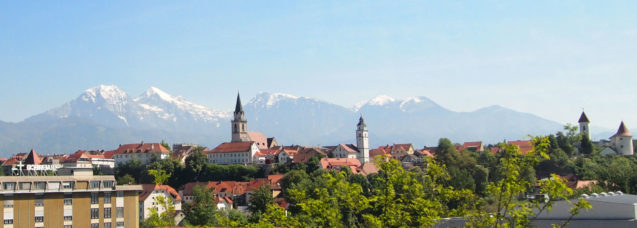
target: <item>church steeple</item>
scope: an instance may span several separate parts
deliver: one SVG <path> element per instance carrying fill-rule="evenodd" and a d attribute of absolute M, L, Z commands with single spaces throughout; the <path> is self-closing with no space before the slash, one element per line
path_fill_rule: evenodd
<path fill-rule="evenodd" d="M 232 134 L 232 142 L 241 142 L 250 141 L 250 139 L 248 135 L 247 126 L 247 121 L 245 117 L 241 102 L 239 93 L 238 92 L 237 97 L 236 105 L 234 113 L 234 118 L 231 122 Z"/>
<path fill-rule="evenodd" d="M 359 118 L 359 122 L 357 125 L 356 137 L 357 141 L 357 147 L 359 152 L 357 157 L 362 164 L 368 163 L 370 161 L 369 154 L 369 138 L 367 128 L 363 118 L 361 114 L 361 117 Z"/>
<path fill-rule="evenodd" d="M 590 140 L 590 133 L 589 126 L 590 122 L 583 110 L 578 121 L 580 133 L 584 136 L 589 138 Z"/>

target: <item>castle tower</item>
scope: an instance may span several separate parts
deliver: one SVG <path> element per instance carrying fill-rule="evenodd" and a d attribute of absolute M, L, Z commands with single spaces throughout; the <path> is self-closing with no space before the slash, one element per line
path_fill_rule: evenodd
<path fill-rule="evenodd" d="M 234 113 L 234 118 L 231 122 L 232 134 L 232 142 L 239 142 L 250 141 L 250 139 L 248 135 L 247 126 L 247 121 L 245 118 L 244 112 L 242 107 L 240 97 L 238 92 L 237 98 L 236 105 Z"/>
<path fill-rule="evenodd" d="M 588 139 L 592 139 L 590 138 L 589 123 L 591 123 L 583 111 L 578 121 L 579 125 L 579 130 L 581 135 L 588 137 Z"/>
<path fill-rule="evenodd" d="M 611 141 L 612 145 L 617 153 L 621 155 L 633 155 L 633 148 L 632 135 L 628 129 L 622 121 L 616 134 L 611 137 Z"/>
<path fill-rule="evenodd" d="M 362 116 L 361 116 L 357 125 L 356 137 L 357 141 L 357 147 L 359 152 L 358 157 L 362 164 L 368 163 L 369 161 L 369 140 L 368 133 L 366 125 Z"/>

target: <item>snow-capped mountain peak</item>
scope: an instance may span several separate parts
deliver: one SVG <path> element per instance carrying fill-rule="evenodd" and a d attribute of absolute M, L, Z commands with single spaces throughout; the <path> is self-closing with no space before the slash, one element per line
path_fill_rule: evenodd
<path fill-rule="evenodd" d="M 379 95 L 369 100 L 360 102 L 354 105 L 355 106 L 351 109 L 357 113 L 360 109 L 360 108 L 366 105 L 373 106 L 382 106 L 396 101 L 396 99 L 391 97 L 387 95 Z"/>
<path fill-rule="evenodd" d="M 274 105 L 282 101 L 287 100 L 298 100 L 300 97 L 294 95 L 282 93 L 274 93 L 260 92 L 248 103 L 257 104 L 261 104 L 269 107 Z"/>
<path fill-rule="evenodd" d="M 96 103 L 100 98 L 104 100 L 106 104 L 112 104 L 127 103 L 128 97 L 126 93 L 114 85 L 99 85 L 101 86 L 94 87 L 86 90 L 85 93 L 80 96 L 81 100 L 92 103 Z"/>

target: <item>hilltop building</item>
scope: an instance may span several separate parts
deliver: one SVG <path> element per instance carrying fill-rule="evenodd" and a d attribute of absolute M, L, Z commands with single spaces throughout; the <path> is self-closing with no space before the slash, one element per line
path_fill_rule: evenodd
<path fill-rule="evenodd" d="M 128 162 L 130 160 L 135 159 L 141 161 L 142 164 L 149 164 L 155 155 L 159 159 L 166 159 L 170 157 L 170 150 L 159 143 L 146 143 L 142 142 L 138 144 L 128 144 L 120 145 L 116 150 L 111 152 L 107 152 L 108 154 L 112 154 L 112 157 L 115 161 L 115 166 Z"/>
<path fill-rule="evenodd" d="M 366 125 L 362 116 L 361 116 L 357 125 L 356 136 L 357 145 L 349 144 L 340 144 L 336 146 L 332 152 L 332 157 L 339 158 L 343 158 L 358 159 L 362 164 L 369 163 L 370 159 L 369 138 L 368 131 Z"/>
<path fill-rule="evenodd" d="M 579 130 L 582 135 L 587 137 L 591 140 L 589 126 L 590 122 L 585 113 L 583 111 L 578 121 L 579 125 Z"/>
<path fill-rule="evenodd" d="M 622 121 L 617 131 L 614 135 L 610 137 L 610 147 L 603 150 L 600 154 L 605 155 L 611 154 L 628 155 L 633 155 L 634 151 L 633 150 L 633 142 L 631 133 L 625 125 L 623 121 Z"/>

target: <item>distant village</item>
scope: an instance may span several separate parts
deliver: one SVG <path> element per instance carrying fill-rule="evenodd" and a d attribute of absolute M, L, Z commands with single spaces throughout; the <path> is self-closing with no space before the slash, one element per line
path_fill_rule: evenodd
<path fill-rule="evenodd" d="M 434 158 L 437 147 L 414 148 L 410 142 L 380 146 L 376 148 L 370 148 L 368 128 L 362 115 L 355 126 L 355 143 L 326 146 L 314 146 L 284 145 L 273 136 L 269 137 L 259 132 L 248 131 L 248 123 L 238 94 L 232 122 L 230 141 L 222 143 L 214 148 L 203 148 L 208 164 L 227 165 L 231 164 L 265 166 L 306 163 L 313 157 L 320 157 L 320 168 L 330 170 L 349 169 L 352 173 L 366 176 L 379 172 L 373 159 L 396 159 L 406 169 L 423 162 L 427 157 Z M 134 159 L 145 165 L 157 159 L 173 159 L 185 164 L 186 160 L 200 145 L 190 144 L 173 144 L 171 149 L 161 142 L 147 142 L 131 143 L 118 145 L 115 150 L 79 150 L 71 154 L 59 154 L 51 155 L 39 154 L 33 150 L 27 153 L 19 153 L 7 158 L 0 158 L 4 175 L 29 178 L 56 175 L 78 176 L 83 169 L 88 177 L 87 170 L 95 171 L 107 175 L 113 175 L 118 166 Z M 188 183 L 181 189 L 175 189 L 167 185 L 142 184 L 138 200 L 140 221 L 146 219 L 149 215 L 150 208 L 156 208 L 154 200 L 159 195 L 173 199 L 177 211 L 181 211 L 181 203 L 193 201 L 193 186 L 203 186 L 213 188 L 218 209 L 233 208 L 243 211 L 247 209 L 250 196 L 261 186 L 268 185 L 278 205 L 285 208 L 287 203 L 280 197 L 282 173 L 247 181 L 217 181 Z M 620 155 L 631 156 L 634 152 L 632 134 L 622 121 L 616 133 L 607 140 L 592 142 L 599 147 L 603 147 L 601 155 Z M 496 154 L 502 149 L 497 145 L 486 145 L 479 140 L 455 145 L 457 151 L 469 151 Z M 533 149 L 532 140 L 512 140 L 504 143 L 517 146 L 522 154 L 526 154 Z M 583 111 L 579 119 L 579 133 L 590 139 L 589 119 Z M 10 189 L 20 190 L 27 187 L 18 180 L 11 185 L 6 180 L 3 186 L 5 190 Z M 97 218 L 104 223 L 103 208 L 94 213 L 101 214 L 88 216 L 93 219 Z M 587 183 L 570 180 L 572 188 L 585 187 Z M 117 216 L 112 220 L 114 224 L 125 226 L 124 220 Z M 36 188 L 38 181 L 33 180 L 27 188 Z M 64 217 L 64 224 L 72 224 L 73 219 Z M 126 212 L 111 212 L 109 208 L 109 213 L 125 216 Z M 79 212 L 64 211 L 66 217 Z M 50 180 L 39 178 L 55 188 Z M 36 227 L 45 223 L 36 221 L 32 225 Z M 80 186 L 80 179 L 73 181 L 73 185 Z M 5 212 L 5 225 L 9 216 L 14 216 Z M 102 181 L 96 185 L 104 187 L 106 182 Z M 111 181 L 106 187 L 113 187 Z"/>

